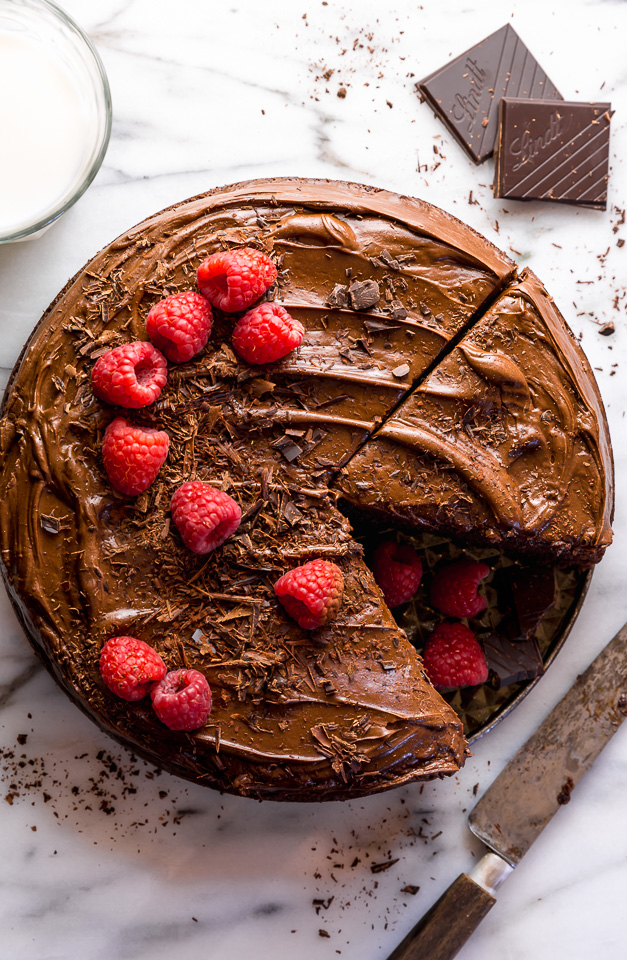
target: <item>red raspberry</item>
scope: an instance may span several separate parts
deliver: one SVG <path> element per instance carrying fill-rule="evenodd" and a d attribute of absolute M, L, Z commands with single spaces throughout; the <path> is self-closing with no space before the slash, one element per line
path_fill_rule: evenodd
<path fill-rule="evenodd" d="M 152 341 L 165 355 L 171 361 L 179 363 L 188 361 L 206 346 L 212 327 L 212 313 L 210 304 L 204 297 L 194 291 L 185 291 L 165 298 L 151 308 L 146 319 L 146 327 L 148 335 Z"/>
<path fill-rule="evenodd" d="M 249 247 L 245 247 L 216 253 L 204 260 L 198 269 L 197 280 L 200 291 L 213 305 L 226 312 L 232 312 L 244 310 L 257 300 L 275 281 L 277 273 L 276 267 L 270 258 L 262 252 Z"/>
<path fill-rule="evenodd" d="M 375 551 L 373 561 L 373 571 L 375 579 L 382 591 L 386 604 L 391 608 L 399 606 L 409 601 L 416 594 L 422 578 L 422 564 L 415 550 L 410 545 L 401 545 L 391 539 L 379 544 Z"/>
<path fill-rule="evenodd" d="M 104 436 L 102 450 L 105 469 L 111 483 L 115 489 L 124 494 L 135 496 L 147 489 L 155 479 L 168 454 L 169 438 L 166 432 L 151 428 L 133 425 L 121 417 L 117 417 L 107 427 Z"/>
<path fill-rule="evenodd" d="M 177 489 L 172 497 L 170 507 L 174 522 L 186 546 L 197 554 L 206 554 L 211 552 L 233 534 L 240 524 L 241 510 L 238 504 L 229 495 L 202 481 L 189 481 L 184 483 Z"/>
<path fill-rule="evenodd" d="M 204 726 L 211 709 L 212 699 L 210 687 L 204 675 L 197 670 L 181 669 L 169 673 L 151 688 L 151 696 L 153 707 L 160 720 L 170 729 L 192 731 Z"/>
<path fill-rule="evenodd" d="M 437 689 L 456 687 L 472 686 L 485 682 L 488 677 L 488 668 L 484 652 L 471 630 L 463 623 L 440 623 L 434 630 L 424 648 L 423 657 L 425 670 L 430 680 Z"/>
<path fill-rule="evenodd" d="M 344 586 L 344 580 L 341 570 L 335 564 L 322 559 L 315 559 L 284 574 L 274 585 L 275 594 L 287 612 L 299 625 L 302 629 L 313 630 L 327 623 L 336 616 L 341 605 Z"/>
<path fill-rule="evenodd" d="M 165 677 L 167 670 L 165 663 L 157 652 L 144 641 L 128 636 L 117 636 L 106 641 L 100 652 L 100 673 L 105 684 L 113 693 L 125 700 L 134 701 L 141 699 L 148 693 L 148 685 Z"/>
<path fill-rule="evenodd" d="M 477 592 L 478 585 L 490 573 L 490 569 L 485 563 L 462 559 L 441 568 L 435 573 L 431 585 L 430 596 L 431 602 L 439 611 L 448 616 L 463 618 L 475 616 L 487 608 L 487 599 Z"/>
<path fill-rule="evenodd" d="M 136 341 L 112 349 L 98 359 L 93 368 L 91 378 L 93 391 L 99 398 L 110 404 L 136 409 L 151 404 L 159 397 L 167 379 L 167 363 L 165 358 L 152 344 L 142 341 Z"/>
<path fill-rule="evenodd" d="M 294 318 L 280 305 L 272 303 L 264 303 L 246 313 L 235 326 L 232 340 L 235 351 L 246 363 L 257 365 L 274 362 L 281 359 L 301 344 L 305 330 L 300 321 Z"/>

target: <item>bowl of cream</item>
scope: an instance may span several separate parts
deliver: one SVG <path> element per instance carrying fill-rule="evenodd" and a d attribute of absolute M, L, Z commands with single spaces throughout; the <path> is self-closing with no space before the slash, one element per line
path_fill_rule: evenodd
<path fill-rule="evenodd" d="M 98 172 L 107 149 L 111 130 L 111 95 L 106 73 L 99 56 L 86 34 L 61 8 L 49 0 L 0 0 L 0 126 L 2 145 L 0 152 L 0 243 L 29 238 L 44 230 L 80 198 Z"/>

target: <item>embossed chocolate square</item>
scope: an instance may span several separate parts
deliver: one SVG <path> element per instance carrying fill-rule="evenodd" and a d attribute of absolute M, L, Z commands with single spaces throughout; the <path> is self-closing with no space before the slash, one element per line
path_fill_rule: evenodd
<path fill-rule="evenodd" d="M 611 107 L 610 103 L 570 102 L 561 100 L 536 102 L 504 97 L 500 104 L 496 159 L 494 193 L 496 197 L 523 200 L 539 199 L 605 209 L 607 201 Z"/>
<path fill-rule="evenodd" d="M 492 155 L 496 141 L 499 100 L 504 96 L 539 99 L 561 99 L 560 93 L 509 23 L 418 83 L 417 88 L 448 127 L 475 163 L 480 164 Z"/>

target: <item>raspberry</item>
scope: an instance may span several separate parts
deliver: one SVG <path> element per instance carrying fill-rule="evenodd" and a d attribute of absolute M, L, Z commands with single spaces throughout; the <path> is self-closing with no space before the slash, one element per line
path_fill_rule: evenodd
<path fill-rule="evenodd" d="M 375 579 L 382 591 L 386 603 L 391 609 L 409 601 L 416 594 L 422 578 L 422 564 L 415 550 L 408 545 L 401 545 L 391 539 L 379 544 L 375 551 L 373 561 L 373 571 Z"/>
<path fill-rule="evenodd" d="M 440 568 L 435 574 L 431 584 L 430 596 L 431 602 L 439 611 L 448 616 L 463 618 L 475 616 L 484 610 L 487 605 L 487 600 L 477 592 L 478 585 L 490 572 L 490 568 L 484 563 L 463 559 Z"/>
<path fill-rule="evenodd" d="M 153 648 L 143 641 L 129 636 L 116 636 L 106 641 L 101 650 L 100 657 L 100 673 L 105 684 L 113 693 L 125 700 L 134 701 L 141 699 L 148 693 L 148 685 L 165 677 L 167 669 L 163 660 Z"/>
<path fill-rule="evenodd" d="M 196 554 L 206 554 L 211 552 L 233 534 L 240 524 L 241 510 L 238 504 L 229 495 L 202 481 L 189 481 L 184 483 L 177 489 L 172 497 L 170 507 L 174 522 L 186 546 Z"/>
<path fill-rule="evenodd" d="M 204 260 L 198 269 L 197 280 L 200 291 L 213 305 L 226 312 L 232 312 L 244 310 L 257 300 L 275 281 L 277 273 L 275 265 L 267 255 L 249 246 L 216 253 Z"/>
<path fill-rule="evenodd" d="M 247 312 L 234 327 L 232 343 L 236 352 L 246 363 L 258 365 L 274 362 L 282 358 L 301 344 L 305 332 L 302 324 L 278 304 L 265 303 Z"/>
<path fill-rule="evenodd" d="M 171 361 L 179 363 L 188 361 L 206 346 L 212 327 L 212 313 L 210 304 L 204 297 L 194 291 L 185 291 L 165 298 L 151 308 L 146 319 L 146 327 L 148 335 L 157 348 Z"/>
<path fill-rule="evenodd" d="M 159 397 L 167 379 L 167 363 L 165 358 L 150 342 L 136 341 L 109 350 L 98 359 L 93 368 L 91 378 L 93 391 L 101 400 L 114 405 L 136 409 L 151 404 Z"/>
<path fill-rule="evenodd" d="M 169 438 L 166 432 L 151 428 L 133 425 L 121 417 L 117 417 L 107 427 L 104 436 L 102 448 L 105 469 L 111 483 L 115 489 L 126 495 L 135 496 L 147 489 L 155 479 L 168 454 Z"/>
<path fill-rule="evenodd" d="M 153 707 L 160 720 L 171 730 L 179 730 L 192 731 L 204 726 L 211 709 L 212 699 L 210 687 L 204 675 L 197 670 L 181 669 L 169 673 L 151 688 L 151 696 Z"/>
<path fill-rule="evenodd" d="M 274 585 L 275 594 L 287 612 L 299 625 L 302 629 L 313 630 L 327 623 L 336 616 L 341 605 L 344 586 L 344 580 L 341 570 L 334 564 L 322 559 L 315 559 L 286 573 Z"/>
<path fill-rule="evenodd" d="M 435 628 L 424 649 L 423 657 L 425 670 L 433 685 L 438 688 L 473 686 L 485 682 L 488 677 L 488 668 L 484 652 L 470 629 L 462 623 L 441 623 Z"/>

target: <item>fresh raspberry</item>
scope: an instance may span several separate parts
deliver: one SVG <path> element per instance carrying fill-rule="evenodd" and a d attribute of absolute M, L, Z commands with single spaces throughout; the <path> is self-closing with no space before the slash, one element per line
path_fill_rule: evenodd
<path fill-rule="evenodd" d="M 421 582 L 423 570 L 421 562 L 415 550 L 410 545 L 402 545 L 392 540 L 388 540 L 379 544 L 375 551 L 373 561 L 373 571 L 375 579 L 382 591 L 386 604 L 391 608 L 399 606 L 409 601 L 416 593 Z"/>
<path fill-rule="evenodd" d="M 232 312 L 244 310 L 252 304 L 274 283 L 277 273 L 275 265 L 265 253 L 249 247 L 244 247 L 216 253 L 204 260 L 198 269 L 197 280 L 199 289 L 212 305 L 226 312 Z"/>
<path fill-rule="evenodd" d="M 148 335 L 157 348 L 171 361 L 179 363 L 188 361 L 206 346 L 212 327 L 212 313 L 210 304 L 202 295 L 192 291 L 185 291 L 165 298 L 151 308 L 146 319 L 146 327 Z"/>
<path fill-rule="evenodd" d="M 160 655 L 144 641 L 128 636 L 116 636 L 106 641 L 101 650 L 100 657 L 100 673 L 105 684 L 113 693 L 125 700 L 134 701 L 141 699 L 149 692 L 149 684 L 160 681 L 165 677 L 167 670 L 166 666 Z"/>
<path fill-rule="evenodd" d="M 484 652 L 471 630 L 463 623 L 441 623 L 436 626 L 425 646 L 423 656 L 425 670 L 433 685 L 438 688 L 473 686 L 485 682 L 488 677 L 488 668 Z"/>
<path fill-rule="evenodd" d="M 151 696 L 153 707 L 160 720 L 171 730 L 192 731 L 204 726 L 211 709 L 212 699 L 210 687 L 204 675 L 197 670 L 181 669 L 169 673 L 151 688 Z"/>
<path fill-rule="evenodd" d="M 169 438 L 166 432 L 151 428 L 133 425 L 121 417 L 117 417 L 107 427 L 104 435 L 102 450 L 105 469 L 111 483 L 115 489 L 124 494 L 135 496 L 147 489 L 155 479 L 168 454 Z"/>
<path fill-rule="evenodd" d="M 172 497 L 170 507 L 173 520 L 186 546 L 196 554 L 208 554 L 225 541 L 238 528 L 241 518 L 241 510 L 237 502 L 225 493 L 203 481 L 187 481 L 178 488 Z"/>
<path fill-rule="evenodd" d="M 327 623 L 336 616 L 341 605 L 344 586 L 344 580 L 341 570 L 334 563 L 321 559 L 315 559 L 284 574 L 274 585 L 275 594 L 287 612 L 299 625 L 302 629 L 313 630 Z"/>
<path fill-rule="evenodd" d="M 246 363 L 257 365 L 278 361 L 301 344 L 304 334 L 304 328 L 300 321 L 294 318 L 280 305 L 272 303 L 264 303 L 246 313 L 235 326 L 232 340 L 235 351 Z"/>
<path fill-rule="evenodd" d="M 448 616 L 463 618 L 475 616 L 486 608 L 487 600 L 477 592 L 478 585 L 490 572 L 490 568 L 484 563 L 462 558 L 439 569 L 434 576 L 431 584 L 430 595 L 431 602 L 439 611 Z"/>
<path fill-rule="evenodd" d="M 159 397 L 167 379 L 167 363 L 165 357 L 152 344 L 142 341 L 135 341 L 109 350 L 96 361 L 92 371 L 91 380 L 94 393 L 101 399 L 110 404 L 136 409 L 151 404 Z"/>

